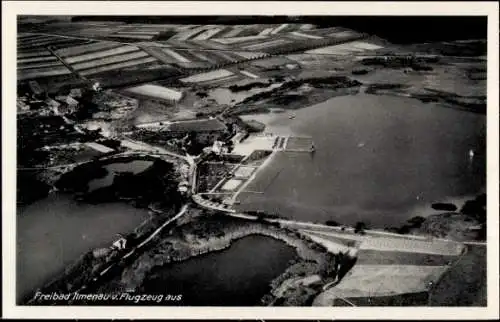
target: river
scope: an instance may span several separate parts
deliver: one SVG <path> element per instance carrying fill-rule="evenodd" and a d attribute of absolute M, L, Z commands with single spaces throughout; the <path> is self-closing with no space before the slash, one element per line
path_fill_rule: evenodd
<path fill-rule="evenodd" d="M 239 194 L 240 210 L 262 210 L 299 220 L 322 222 L 333 220 L 346 224 L 353 224 L 360 220 L 374 227 L 399 226 L 410 217 L 435 213 L 431 208 L 432 202 L 456 201 L 459 208 L 464 199 L 482 191 L 486 183 L 486 116 L 420 102 L 410 98 L 359 94 L 355 96 L 336 97 L 316 105 L 295 111 L 296 117 L 290 120 L 288 113 L 274 114 L 246 115 L 244 119 L 253 119 L 266 123 L 269 132 L 312 136 L 316 149 L 315 154 L 297 153 L 278 153 L 267 167 L 261 170 L 254 181 L 247 187 L 247 191 L 265 191 L 265 194 L 245 193 Z M 474 157 L 469 157 L 470 150 L 474 151 Z M 269 178 L 275 178 L 271 183 Z"/>
<path fill-rule="evenodd" d="M 141 292 L 149 294 L 161 294 L 182 295 L 182 301 L 171 303 L 175 305 L 192 306 L 251 306 L 258 305 L 260 300 L 270 289 L 270 282 L 284 272 L 289 265 L 289 261 L 296 257 L 296 253 L 293 248 L 282 242 L 269 237 L 259 236 L 248 236 L 233 243 L 229 248 L 219 252 L 215 252 L 195 257 L 186 261 L 155 268 L 145 280 Z"/>

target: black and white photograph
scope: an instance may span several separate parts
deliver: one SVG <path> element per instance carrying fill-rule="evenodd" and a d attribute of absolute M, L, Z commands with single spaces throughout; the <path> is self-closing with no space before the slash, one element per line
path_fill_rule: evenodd
<path fill-rule="evenodd" d="M 9 236 L 12 240 L 12 279 L 2 278 L 17 310 L 45 307 L 71 309 L 96 308 L 174 309 L 181 307 L 227 308 L 312 307 L 355 311 L 360 308 L 381 307 L 463 308 L 492 309 L 498 317 L 498 256 L 498 236 L 498 140 L 498 103 L 498 94 L 489 90 L 490 75 L 494 75 L 498 92 L 498 68 L 490 70 L 491 59 L 498 63 L 498 51 L 490 52 L 492 37 L 498 46 L 498 3 L 494 28 L 487 14 L 380 14 L 380 5 L 377 14 L 336 14 L 334 2 L 322 14 L 290 14 L 278 11 L 267 14 L 246 14 L 247 3 L 240 3 L 240 14 L 187 13 L 170 15 L 168 2 L 154 2 L 146 14 L 120 11 L 119 2 L 111 3 L 117 12 L 99 11 L 100 1 L 95 1 L 92 15 L 81 6 L 65 12 L 17 14 L 11 34 L 12 74 L 2 76 L 16 95 L 3 110 L 3 123 L 15 124 L 10 163 L 2 168 L 14 180 L 2 192 L 10 191 L 13 203 L 2 219 L 11 218 Z M 127 8 L 142 5 L 132 0 Z M 3 249 L 4 275 L 7 250 Z M 492 138 L 490 126 L 497 126 Z"/>

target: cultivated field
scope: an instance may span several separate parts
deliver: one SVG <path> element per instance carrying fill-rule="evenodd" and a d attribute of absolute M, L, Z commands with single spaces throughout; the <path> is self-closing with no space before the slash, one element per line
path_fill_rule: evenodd
<path fill-rule="evenodd" d="M 408 239 L 398 239 L 381 237 L 379 238 L 367 239 L 361 243 L 360 248 L 362 250 L 396 251 L 403 252 L 422 253 L 442 255 L 457 256 L 463 251 L 463 245 L 457 243 L 453 243 L 437 241 L 420 241 Z"/>
<path fill-rule="evenodd" d="M 107 71 L 125 69 L 123 68 L 131 67 L 142 64 L 148 64 L 157 61 L 155 58 L 151 57 L 147 57 L 143 58 L 137 59 L 131 61 L 127 61 L 103 66 L 87 69 L 84 70 L 80 72 L 80 74 L 85 76 L 99 73 Z"/>
<path fill-rule="evenodd" d="M 55 68 L 52 66 L 50 67 L 45 67 L 25 69 L 18 70 L 18 74 L 17 76 L 18 80 L 23 80 L 34 79 L 38 78 L 55 76 L 68 75 L 72 73 L 64 66 L 62 66 Z"/>
<path fill-rule="evenodd" d="M 187 83 L 194 83 L 205 82 L 215 80 L 217 80 L 229 77 L 233 75 L 233 73 L 227 70 L 223 69 L 213 71 L 204 73 L 202 73 L 194 75 L 181 79 L 182 82 Z"/>
<path fill-rule="evenodd" d="M 80 55 L 70 56 L 65 57 L 65 61 L 70 64 L 78 63 L 84 61 L 97 59 L 110 56 L 118 55 L 140 50 L 137 47 L 125 45 L 126 46 L 121 46 L 116 48 L 99 51 L 94 52 Z"/>
<path fill-rule="evenodd" d="M 98 52 L 102 50 L 119 47 L 120 45 L 119 43 L 111 42 L 93 42 L 88 44 L 58 49 L 56 52 L 62 57 L 68 57 L 82 55 L 88 53 L 94 52 Z"/>
<path fill-rule="evenodd" d="M 103 65 L 107 65 L 114 64 L 125 61 L 130 61 L 146 57 L 148 56 L 148 54 L 139 50 L 138 52 L 128 53 L 129 54 L 115 55 L 111 56 L 100 59 L 74 64 L 72 66 L 75 70 L 79 70 L 88 69 Z"/>
<path fill-rule="evenodd" d="M 338 285 L 327 291 L 334 297 L 352 298 L 361 297 L 393 296 L 401 294 L 427 292 L 432 284 L 437 281 L 442 274 L 447 270 L 446 266 L 393 265 L 392 265 L 356 265 Z"/>

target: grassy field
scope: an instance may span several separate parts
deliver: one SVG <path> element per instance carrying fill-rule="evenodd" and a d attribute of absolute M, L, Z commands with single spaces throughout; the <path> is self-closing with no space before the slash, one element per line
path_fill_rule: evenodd
<path fill-rule="evenodd" d="M 426 304 L 428 299 L 428 292 L 420 292 L 418 293 L 411 293 L 401 294 L 390 296 L 367 297 L 353 298 L 349 298 L 348 300 L 357 306 L 422 306 Z M 335 305 L 339 304 L 339 306 L 347 306 L 348 304 L 341 300 L 337 299 L 335 302 Z"/>
<path fill-rule="evenodd" d="M 430 306 L 483 306 L 487 305 L 486 300 L 486 278 L 487 274 L 486 267 L 486 246 L 474 246 L 470 245 L 465 255 L 447 272 L 443 276 L 439 283 L 431 290 Z"/>
<path fill-rule="evenodd" d="M 418 265 L 439 266 L 446 265 L 456 260 L 456 256 L 445 256 L 432 254 L 416 253 L 412 253 L 392 251 L 359 250 L 358 255 L 357 264 L 364 265 L 378 264 L 383 265 Z"/>

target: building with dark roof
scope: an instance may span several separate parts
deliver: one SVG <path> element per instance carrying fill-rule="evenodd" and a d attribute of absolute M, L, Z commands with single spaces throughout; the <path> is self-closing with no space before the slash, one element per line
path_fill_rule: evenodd
<path fill-rule="evenodd" d="M 166 131 L 176 136 L 183 136 L 187 134 L 195 133 L 197 140 L 201 143 L 207 144 L 211 144 L 220 138 L 224 134 L 227 129 L 226 125 L 222 122 L 217 119 L 202 119 L 198 120 L 181 121 L 170 123 L 166 126 Z"/>

